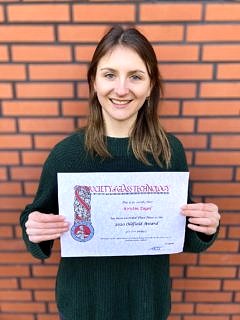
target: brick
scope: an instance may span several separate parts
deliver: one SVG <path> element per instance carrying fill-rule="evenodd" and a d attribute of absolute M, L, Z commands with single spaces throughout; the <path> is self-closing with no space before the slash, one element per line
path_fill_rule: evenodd
<path fill-rule="evenodd" d="M 12 238 L 13 236 L 13 230 L 11 226 L 0 226 L 0 230 L 1 238 Z M 0 268 L 1 269 L 1 266 Z M 1 271 L 0 272 L 1 274 Z"/>
<path fill-rule="evenodd" d="M 27 252 L 17 252 L 17 251 L 12 253 L 6 252 L 1 253 L 0 258 L 0 263 L 6 263 L 7 260 L 8 264 L 9 265 L 23 264 L 25 265 L 31 263 L 40 263 L 40 259 L 39 261 L 35 258 L 34 258 Z M 1 279 L 0 282 L 2 281 Z M 0 286 L 1 288 L 1 284 Z"/>
<path fill-rule="evenodd" d="M 63 65 L 57 64 L 51 65 L 47 64 L 49 65 L 31 65 L 29 68 L 30 75 L 30 79 L 35 80 L 79 80 L 86 79 L 87 75 L 87 70 L 86 65 L 78 64 L 69 64 Z"/>
<path fill-rule="evenodd" d="M 51 314 L 47 313 L 48 314 L 42 314 L 38 316 L 38 320 L 59 320 L 59 315 L 57 314 L 53 315 L 55 314 Z"/>
<path fill-rule="evenodd" d="M 190 63 L 186 64 L 183 63 L 178 65 L 176 64 L 165 64 L 160 66 L 160 70 L 164 80 L 208 80 L 212 78 L 213 73 L 213 69 L 212 65 L 206 64 L 194 64 Z"/>
<path fill-rule="evenodd" d="M 202 97 L 209 98 L 213 98 L 217 97 L 222 98 L 235 98 L 240 97 L 240 82 L 224 82 L 218 83 L 214 82 L 216 83 L 202 83 L 200 89 L 200 96 Z"/>
<path fill-rule="evenodd" d="M 9 211 L 5 212 L 1 210 L 0 219 L 0 223 L 3 224 L 8 224 L 12 225 L 10 224 L 16 225 L 18 223 L 19 217 L 19 212 L 17 211 L 18 212 L 13 212 Z"/>
<path fill-rule="evenodd" d="M 25 277 L 30 275 L 30 271 L 28 266 L 20 266 L 18 265 L 12 266 L 6 265 L 8 266 L 0 266 L 0 277 L 21 277 L 21 276 Z M 20 293 L 19 291 L 18 293 Z"/>
<path fill-rule="evenodd" d="M 51 148 L 66 137 L 66 135 L 60 135 L 52 134 L 50 135 L 34 135 L 34 144 L 37 149 L 49 149 Z"/>
<path fill-rule="evenodd" d="M 229 320 L 229 317 L 227 316 L 218 316 L 216 315 L 212 316 L 208 314 L 209 315 L 195 315 L 187 316 L 183 317 L 186 318 L 183 320 Z"/>
<path fill-rule="evenodd" d="M 4 7 L 0 6 L 0 22 L 3 22 L 4 20 L 4 15 L 3 8 Z"/>
<path fill-rule="evenodd" d="M 199 149 L 203 148 L 205 149 L 207 145 L 207 136 L 205 135 L 192 135 L 188 134 L 190 135 L 178 135 L 178 137 L 183 144 L 186 149 L 195 149 L 195 148 Z"/>
<path fill-rule="evenodd" d="M 238 115 L 239 111 L 239 101 L 237 100 L 228 100 L 218 101 L 220 100 L 212 101 L 205 100 L 203 101 L 199 100 L 197 101 L 184 101 L 183 106 L 183 114 L 186 115 L 204 116 L 211 115 L 209 116 L 217 115 L 215 116 L 228 115 Z"/>
<path fill-rule="evenodd" d="M 179 101 L 163 101 L 163 103 L 160 103 L 158 107 L 158 113 L 160 116 L 161 118 L 161 115 L 167 116 L 171 115 L 171 116 L 175 115 L 179 115 L 180 111 Z"/>
<path fill-rule="evenodd" d="M 8 80 L 6 81 L 13 80 L 25 80 L 26 78 L 26 74 L 25 67 L 24 65 L 16 64 L 0 64 L 0 68 L 1 80 Z"/>
<path fill-rule="evenodd" d="M 197 61 L 199 56 L 199 47 L 196 45 L 175 45 L 169 44 L 171 45 L 154 45 L 153 47 L 157 57 L 158 61 L 163 62 L 167 61 L 182 62 Z M 161 64 L 160 66 L 160 72 L 162 69 Z"/>
<path fill-rule="evenodd" d="M 50 42 L 54 41 L 54 31 L 53 26 L 49 26 L 27 25 L 15 25 L 17 26 L 12 25 L 8 25 L 6 26 L 0 26 L 0 42 L 12 42 L 16 43 L 27 42 Z"/>
<path fill-rule="evenodd" d="M 0 61 L 1 61 L 5 62 L 9 60 L 9 57 L 8 50 L 7 46 L 3 45 L 0 45 Z"/>
<path fill-rule="evenodd" d="M 22 190 L 21 189 L 21 185 L 20 183 L 12 182 L 0 182 L 0 195 L 20 195 Z"/>
<path fill-rule="evenodd" d="M 86 43 L 93 42 L 98 42 L 100 39 L 105 33 L 107 29 L 106 26 L 104 26 L 100 25 L 96 27 L 91 25 L 86 25 L 81 26 L 75 25 L 60 25 L 58 28 L 58 38 L 60 42 L 88 42 Z"/>
<path fill-rule="evenodd" d="M 81 83 L 77 85 L 78 97 L 79 98 L 84 99 L 88 99 L 89 97 L 89 91 L 87 83 Z"/>
<path fill-rule="evenodd" d="M 6 168 L 0 168 L 0 180 L 6 180 L 7 178 L 7 173 Z"/>
<path fill-rule="evenodd" d="M 206 290 L 211 291 L 220 290 L 220 286 L 221 284 L 220 280 L 215 280 L 203 279 L 199 280 L 187 279 L 173 279 L 173 288 L 177 289 L 190 290 L 195 291 Z"/>
<path fill-rule="evenodd" d="M 239 149 L 240 143 L 240 136 L 234 135 L 215 135 L 211 137 L 211 148 L 218 149 Z"/>
<path fill-rule="evenodd" d="M 189 314 L 193 313 L 194 307 L 193 309 L 193 304 L 184 302 L 185 303 L 174 303 L 172 307 L 172 311 L 170 311 L 174 314 Z"/>
<path fill-rule="evenodd" d="M 10 116 L 37 116 L 42 115 L 55 116 L 59 114 L 58 110 L 58 106 L 57 102 L 51 101 L 29 101 L 23 100 L 21 101 L 15 100 L 13 101 L 3 101 L 2 104 L 2 111 L 3 115 Z"/>
<path fill-rule="evenodd" d="M 0 132 L 7 132 L 5 133 L 15 132 L 16 130 L 16 124 L 15 119 L 12 119 L 8 118 L 10 119 L 4 118 L 6 119 L 0 119 Z M 2 140 L 2 137 L 1 138 Z"/>
<path fill-rule="evenodd" d="M 154 42 L 170 42 L 168 41 L 177 42 L 183 40 L 184 34 L 184 30 L 182 25 L 171 25 L 151 24 L 149 25 L 141 25 L 137 26 L 140 31 L 146 36 L 149 41 Z"/>
<path fill-rule="evenodd" d="M 73 8 L 73 18 L 74 22 L 89 22 L 93 23 L 95 21 L 100 22 L 104 22 L 109 23 L 110 21 L 114 21 L 114 23 L 119 22 L 133 22 L 135 18 L 135 6 L 131 4 L 115 4 L 111 3 L 109 6 L 109 4 L 75 5 Z"/>
<path fill-rule="evenodd" d="M 201 182 L 197 183 L 194 183 L 193 190 L 194 195 L 240 195 L 240 184 L 238 183 L 210 183 Z"/>
<path fill-rule="evenodd" d="M 202 4 L 168 4 L 164 4 L 140 4 L 140 21 L 167 21 L 167 22 L 172 21 L 197 21 L 201 20 Z"/>
<path fill-rule="evenodd" d="M 12 88 L 11 84 L 5 83 L 0 83 L 0 97 L 1 99 L 6 98 L 12 98 Z"/>
<path fill-rule="evenodd" d="M 221 180 L 225 181 L 232 180 L 233 172 L 234 171 L 230 168 L 226 168 L 222 167 L 218 168 L 206 168 L 196 167 L 192 167 L 191 169 L 190 167 L 190 172 L 191 180 L 202 181 L 219 181 L 217 180 L 223 181 Z"/>
<path fill-rule="evenodd" d="M 240 59 L 240 45 L 236 44 L 228 44 L 216 45 L 212 44 L 210 45 L 203 45 L 203 52 L 202 57 L 203 61 L 239 61 Z"/>
<path fill-rule="evenodd" d="M 87 116 L 89 113 L 89 106 L 88 102 L 78 101 L 64 101 L 62 105 L 62 109 L 63 115 L 68 116 Z"/>
<path fill-rule="evenodd" d="M 21 132 L 72 132 L 74 129 L 74 123 L 72 119 L 53 118 L 49 118 L 43 119 L 45 118 L 39 119 L 41 118 L 35 119 L 28 118 L 24 119 L 20 119 L 19 122 L 19 127 Z M 44 121 L 44 126 L 42 125 L 43 123 Z"/>
<path fill-rule="evenodd" d="M 88 45 L 82 45 L 80 46 L 75 46 L 74 50 L 75 54 L 76 61 L 85 61 L 89 62 L 91 59 L 95 50 L 96 46 Z"/>
<path fill-rule="evenodd" d="M 231 302 L 232 300 L 232 295 L 229 291 L 228 293 L 224 292 L 213 292 L 215 293 L 206 291 L 197 292 L 193 291 L 195 292 L 186 292 L 185 294 L 185 298 L 187 302 L 198 302 L 196 303 L 203 302 L 224 302 L 222 303 Z M 216 277 L 216 273 L 215 271 L 215 275 Z"/>
<path fill-rule="evenodd" d="M 226 63 L 224 64 L 218 64 L 217 69 L 217 78 L 220 79 L 226 79 L 235 80 L 240 79 L 240 63 Z"/>
<path fill-rule="evenodd" d="M 218 253 L 219 254 L 213 253 L 205 253 L 204 255 L 200 255 L 200 259 L 199 261 L 201 265 L 212 265 L 217 266 L 215 265 L 222 266 L 239 266 L 240 262 L 240 255 L 238 254 L 231 253 L 231 254 L 226 253 L 222 254 Z"/>
<path fill-rule="evenodd" d="M 240 25 L 230 24 L 207 24 L 203 25 L 189 25 L 187 28 L 187 41 L 192 42 L 212 42 L 210 41 L 218 42 L 239 41 L 240 39 Z"/>
<path fill-rule="evenodd" d="M 208 250 L 210 252 L 237 252 L 238 250 L 238 243 L 237 241 L 225 240 L 219 240 L 215 242 L 214 243 Z"/>
<path fill-rule="evenodd" d="M 192 132 L 194 128 L 194 120 L 192 119 L 173 119 L 167 118 L 169 119 L 161 119 L 161 122 L 163 126 L 167 131 L 174 132 Z"/>
<path fill-rule="evenodd" d="M 55 294 L 54 290 L 34 290 L 34 293 L 35 301 L 55 301 Z"/>
<path fill-rule="evenodd" d="M 236 280 L 236 279 L 234 280 L 224 280 L 223 286 L 224 290 L 226 290 L 239 291 L 240 285 L 240 280 Z M 239 310 L 240 312 L 240 309 Z"/>
<path fill-rule="evenodd" d="M 16 279 L 11 278 L 7 278 L 5 279 L 0 279 L 0 288 L 3 289 L 13 289 L 17 288 L 17 283 Z"/>
<path fill-rule="evenodd" d="M 17 319 L 18 320 L 35 320 L 34 317 L 34 315 L 26 314 L 23 313 L 19 314 L 18 312 Z M 16 313 L 4 313 L 4 317 L 3 320 L 12 320 L 16 319 Z M 13 0 L 9 0 L 7 1 L 11 1 Z"/>
<path fill-rule="evenodd" d="M 184 273 L 184 271 L 183 267 L 175 266 L 171 266 L 170 269 L 170 276 L 173 277 L 182 277 Z"/>
<path fill-rule="evenodd" d="M 70 20 L 70 15 L 69 6 L 64 4 L 38 4 L 26 4 L 21 6 L 17 5 L 12 5 L 8 6 L 8 20 L 11 22 L 66 22 Z"/>
<path fill-rule="evenodd" d="M 222 196 L 221 198 L 217 197 L 219 198 L 211 197 L 212 198 L 208 197 L 205 198 L 206 202 L 211 202 L 216 203 L 219 207 L 221 213 L 221 210 L 239 210 L 240 203 L 240 199 L 239 197 L 233 198 L 235 197 L 224 197 Z"/>
<path fill-rule="evenodd" d="M 85 118 L 80 118 L 79 120 L 78 118 L 77 126 L 78 128 L 82 128 L 86 127 L 87 123 L 87 119 Z"/>
<path fill-rule="evenodd" d="M 68 83 L 18 83 L 16 87 L 17 91 L 17 97 L 20 98 L 69 98 L 73 97 L 73 85 Z"/>
<path fill-rule="evenodd" d="M 45 306 L 43 303 L 35 302 L 27 302 L 21 303 L 13 302 L 15 303 L 6 302 L 2 302 L 1 305 L 1 311 L 4 312 L 8 312 L 13 310 L 16 312 L 29 312 L 27 313 L 36 312 L 43 312 L 47 310 L 45 310 Z"/>
<path fill-rule="evenodd" d="M 0 300 L 3 301 L 31 301 L 32 297 L 32 295 L 30 291 L 28 290 L 1 290 L 0 293 Z"/>
<path fill-rule="evenodd" d="M 240 169 L 237 169 L 236 178 L 238 180 L 240 180 Z"/>
<path fill-rule="evenodd" d="M 45 152 L 41 151 L 37 152 L 38 151 L 26 151 L 22 153 L 23 164 L 26 165 L 39 165 L 43 164 L 47 157 L 49 153 L 50 152 Z"/>
<path fill-rule="evenodd" d="M 197 261 L 197 256 L 195 254 L 187 253 L 183 253 L 176 255 L 172 255 L 170 256 L 170 260 L 172 265 L 195 265 Z"/>
<path fill-rule="evenodd" d="M 55 279 L 53 278 L 34 278 L 24 279 L 25 278 L 21 279 L 21 284 L 23 289 L 51 289 L 55 288 Z"/>
<path fill-rule="evenodd" d="M 195 97 L 196 93 L 196 85 L 192 83 L 186 83 L 183 82 L 179 83 L 166 83 L 165 88 L 165 98 L 191 98 Z"/>
<path fill-rule="evenodd" d="M 187 270 L 187 277 L 200 278 L 198 277 L 207 278 L 216 278 L 220 277 L 227 278 L 232 278 L 236 277 L 236 268 L 232 267 L 205 267 L 189 266 Z"/>
<path fill-rule="evenodd" d="M 240 229 L 240 227 L 230 227 L 229 230 L 229 238 L 239 239 Z"/>
<path fill-rule="evenodd" d="M 183 296 L 181 292 L 175 291 L 172 290 L 171 294 L 171 298 L 172 302 L 181 302 L 183 299 L 182 295 Z"/>
<path fill-rule="evenodd" d="M 198 132 L 240 132 L 240 119 L 226 118 L 215 118 L 213 119 L 199 119 L 198 124 Z"/>
<path fill-rule="evenodd" d="M 57 273 L 58 266 L 57 265 L 53 266 L 49 266 L 45 265 L 46 266 L 33 266 L 33 273 L 34 277 L 55 277 Z"/>
<path fill-rule="evenodd" d="M 19 154 L 18 152 L 10 151 L 0 151 L 0 165 L 14 165 L 19 164 L 20 160 Z M 1 143 L 1 137 L 0 139 L 0 145 Z"/>
<path fill-rule="evenodd" d="M 71 61 L 71 48 L 68 46 L 41 45 L 13 45 L 11 49 L 13 62 L 14 61 L 21 62 L 67 62 Z"/>
<path fill-rule="evenodd" d="M 1 208 L 4 210 L 15 210 L 19 209 L 20 210 L 24 208 L 26 204 L 31 202 L 32 198 L 28 197 L 30 198 L 12 197 L 2 197 L 0 198 L 1 204 Z"/>
<path fill-rule="evenodd" d="M 235 21 L 239 22 L 240 18 L 240 5 L 238 4 L 230 4 L 225 3 L 221 4 L 208 4 L 206 8 L 206 15 L 205 19 L 208 21 Z"/>
<path fill-rule="evenodd" d="M 240 305 L 232 304 L 226 304 L 228 303 L 220 304 L 210 304 L 204 303 L 206 304 L 197 304 L 196 310 L 198 313 L 213 314 L 225 314 L 229 315 L 234 314 L 239 314 L 240 312 Z"/>
<path fill-rule="evenodd" d="M 28 135 L 22 135 L 18 134 L 18 135 L 13 134 L 11 135 L 5 135 L 0 137 L 0 147 L 6 149 L 12 149 L 21 148 L 28 149 L 32 147 L 31 137 Z"/>
<path fill-rule="evenodd" d="M 41 167 L 30 167 L 24 166 L 26 167 L 12 167 L 10 171 L 12 181 L 13 180 L 19 180 L 17 179 L 24 180 L 38 180 L 40 176 L 41 171 Z"/>

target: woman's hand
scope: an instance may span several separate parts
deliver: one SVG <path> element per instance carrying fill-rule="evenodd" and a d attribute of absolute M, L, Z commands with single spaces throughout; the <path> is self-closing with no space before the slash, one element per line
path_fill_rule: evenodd
<path fill-rule="evenodd" d="M 211 235 L 215 233 L 219 225 L 220 219 L 220 215 L 218 211 L 218 207 L 214 204 L 210 203 L 198 203 L 194 204 L 189 204 L 185 205 L 181 208 L 182 212 L 182 214 L 188 218 L 188 228 L 195 231 L 207 234 L 207 235 Z"/>
<path fill-rule="evenodd" d="M 30 241 L 34 243 L 39 243 L 43 241 L 57 239 L 55 238 L 59 238 L 62 233 L 68 231 L 69 227 L 69 223 L 65 221 L 65 217 L 63 216 L 51 214 L 47 214 L 36 211 L 35 211 L 31 213 L 30 213 L 27 221 L 25 224 L 26 228 L 26 232 L 28 236 Z"/>

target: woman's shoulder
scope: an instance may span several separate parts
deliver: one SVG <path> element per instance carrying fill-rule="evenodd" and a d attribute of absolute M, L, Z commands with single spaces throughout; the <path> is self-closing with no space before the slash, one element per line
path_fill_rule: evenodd
<path fill-rule="evenodd" d="M 52 151 L 58 151 L 62 149 L 76 148 L 84 144 L 84 132 L 83 130 L 79 130 L 67 136 L 56 144 L 53 148 Z"/>
<path fill-rule="evenodd" d="M 167 138 L 169 143 L 172 150 L 176 150 L 177 152 L 177 150 L 182 151 L 183 149 L 183 145 L 181 141 L 176 136 L 171 133 L 167 133 Z"/>

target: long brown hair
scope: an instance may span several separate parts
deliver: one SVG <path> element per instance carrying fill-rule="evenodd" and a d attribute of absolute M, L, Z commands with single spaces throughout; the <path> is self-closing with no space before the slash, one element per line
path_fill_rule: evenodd
<path fill-rule="evenodd" d="M 136 28 L 129 28 L 125 29 L 120 26 L 111 28 L 99 42 L 94 54 L 88 70 L 88 80 L 90 96 L 90 112 L 88 121 L 88 125 L 86 129 L 85 142 L 86 149 L 92 154 L 96 154 L 104 158 L 111 157 L 106 146 L 106 138 L 101 106 L 94 90 L 94 84 L 99 60 L 117 45 L 125 46 L 134 50 L 141 58 L 145 63 L 151 82 L 151 93 L 149 97 L 138 112 L 137 118 L 129 138 L 129 143 L 136 158 L 146 164 L 150 165 L 146 155 L 151 154 L 158 165 L 162 165 L 169 166 L 171 157 L 171 153 L 169 143 L 165 132 L 159 122 L 157 111 L 159 100 L 163 93 L 163 87 L 158 67 L 157 59 L 154 51 L 149 41 Z"/>

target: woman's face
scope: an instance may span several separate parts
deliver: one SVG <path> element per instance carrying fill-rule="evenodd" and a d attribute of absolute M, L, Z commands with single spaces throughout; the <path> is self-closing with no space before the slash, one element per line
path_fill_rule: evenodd
<path fill-rule="evenodd" d="M 139 110 L 145 102 L 146 98 L 150 96 L 151 88 L 150 78 L 147 71 L 146 65 L 135 51 L 125 46 L 118 45 L 101 58 L 97 67 L 96 77 L 94 83 L 94 88 L 102 108 L 102 112 L 107 135 L 119 137 L 129 135 L 137 116 Z"/>

